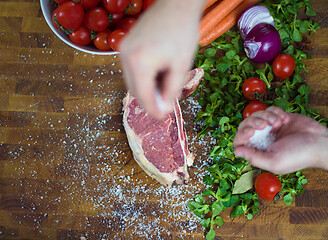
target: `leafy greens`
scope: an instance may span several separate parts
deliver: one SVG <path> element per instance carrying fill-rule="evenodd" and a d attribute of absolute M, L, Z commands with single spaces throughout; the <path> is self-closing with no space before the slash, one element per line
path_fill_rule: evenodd
<path fill-rule="evenodd" d="M 301 43 L 307 41 L 303 35 L 316 32 L 320 28 L 319 24 L 310 19 L 303 20 L 297 19 L 298 9 L 303 8 L 308 17 L 317 14 L 311 9 L 312 5 L 308 0 L 287 0 L 279 1 L 269 0 L 259 4 L 265 5 L 270 11 L 276 22 L 276 28 L 280 34 L 283 46 L 282 52 L 293 56 L 296 62 L 295 73 L 287 80 L 277 80 L 274 76 L 271 65 L 267 63 L 261 66 L 255 65 L 248 60 L 243 50 L 243 44 L 238 30 L 232 29 L 216 40 L 208 48 L 199 50 L 195 60 L 195 66 L 205 69 L 204 80 L 197 92 L 199 104 L 204 108 L 197 114 L 196 121 L 202 122 L 204 128 L 198 135 L 203 136 L 209 133 L 218 140 L 209 156 L 214 160 L 211 166 L 207 167 L 207 172 L 202 181 L 208 186 L 201 194 L 197 194 L 188 204 L 191 211 L 200 218 L 200 222 L 207 230 L 206 239 L 214 239 L 215 235 L 214 225 L 221 226 L 225 223 L 220 214 L 232 206 L 231 218 L 244 214 L 248 219 L 252 219 L 254 214 L 258 213 L 260 203 L 257 193 L 252 190 L 252 181 L 261 171 L 253 167 L 245 160 L 234 156 L 232 143 L 238 127 L 242 119 L 242 112 L 248 101 L 242 96 L 241 87 L 243 81 L 251 77 L 259 77 L 267 84 L 268 91 L 264 101 L 268 106 L 273 105 L 278 106 L 288 112 L 301 113 L 311 117 L 327 126 L 328 119 L 321 119 L 318 112 L 307 106 L 310 89 L 304 82 L 303 73 L 308 73 L 302 60 L 312 58 L 302 50 Z M 283 200 L 286 205 L 292 204 L 294 195 L 302 194 L 307 181 L 302 171 L 290 174 L 278 176 L 282 183 L 282 194 Z M 240 181 L 249 183 L 241 187 Z"/>

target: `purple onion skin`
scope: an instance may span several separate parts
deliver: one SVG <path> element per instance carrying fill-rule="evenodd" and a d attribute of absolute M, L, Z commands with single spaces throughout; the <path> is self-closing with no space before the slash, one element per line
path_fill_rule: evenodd
<path fill-rule="evenodd" d="M 237 23 L 237 25 L 240 31 L 242 39 L 245 39 L 245 36 L 250 32 L 253 27 L 260 23 L 268 23 L 272 25 L 273 26 L 275 26 L 275 22 L 273 18 L 270 13 L 269 9 L 266 7 L 261 5 L 257 5 L 249 8 L 244 11 L 241 15 Z"/>
<path fill-rule="evenodd" d="M 279 53 L 281 49 L 281 41 L 280 36 L 278 32 L 271 24 L 265 23 L 261 23 L 253 27 L 251 31 L 246 35 L 244 43 L 244 48 L 247 55 L 249 59 L 250 59 L 254 62 L 261 63 L 268 62 L 274 59 Z"/>

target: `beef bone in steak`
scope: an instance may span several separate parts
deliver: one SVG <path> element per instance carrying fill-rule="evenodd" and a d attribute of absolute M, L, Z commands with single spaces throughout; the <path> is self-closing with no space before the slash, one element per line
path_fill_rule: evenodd
<path fill-rule="evenodd" d="M 184 125 L 178 99 L 174 100 L 174 111 L 168 115 L 165 119 L 160 121 L 147 114 L 142 107 L 129 91 L 123 101 L 123 122 L 130 147 L 132 150 L 134 158 L 141 168 L 149 175 L 154 178 L 162 184 L 169 187 L 174 183 L 181 184 L 187 184 L 189 181 L 189 175 L 187 170 L 187 166 L 192 166 L 195 155 L 188 150 L 187 141 L 187 137 L 185 132 Z M 187 83 L 181 91 L 181 97 L 185 97 L 191 94 L 197 87 L 202 78 L 204 73 L 202 69 L 197 68 L 190 71 L 187 75 Z"/>

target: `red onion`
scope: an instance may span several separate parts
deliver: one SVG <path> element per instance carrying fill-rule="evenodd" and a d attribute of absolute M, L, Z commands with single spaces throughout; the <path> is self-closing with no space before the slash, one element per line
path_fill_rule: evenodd
<path fill-rule="evenodd" d="M 274 59 L 279 53 L 281 48 L 281 41 L 280 36 L 277 30 L 271 24 L 265 23 L 261 23 L 253 27 L 251 31 L 247 35 L 245 38 L 244 45 L 245 51 L 249 59 L 253 60 L 252 61 L 261 63 L 270 61 Z"/>
<path fill-rule="evenodd" d="M 244 11 L 244 12 L 240 17 L 238 21 L 237 25 L 240 31 L 243 40 L 253 27 L 260 23 L 267 23 L 273 25 L 271 26 L 275 26 L 274 18 L 270 15 L 270 11 L 265 6 L 257 5 L 259 6 L 255 6 L 251 7 Z"/>

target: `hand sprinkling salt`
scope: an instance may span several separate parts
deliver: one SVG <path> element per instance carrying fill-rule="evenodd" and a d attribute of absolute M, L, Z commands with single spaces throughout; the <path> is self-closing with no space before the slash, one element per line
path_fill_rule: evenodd
<path fill-rule="evenodd" d="M 253 136 L 249 139 L 249 142 L 253 145 L 251 146 L 260 150 L 266 150 L 269 146 L 273 144 L 275 140 L 275 138 L 274 134 L 271 133 L 272 128 L 273 127 L 268 125 L 263 129 L 259 130 L 255 130 L 255 132 Z"/>

